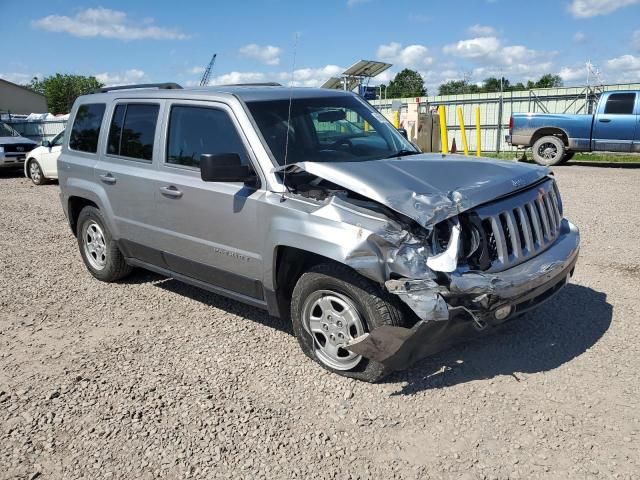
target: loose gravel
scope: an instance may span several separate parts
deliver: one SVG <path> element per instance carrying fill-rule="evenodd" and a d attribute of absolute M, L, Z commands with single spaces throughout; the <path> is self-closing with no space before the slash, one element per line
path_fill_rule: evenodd
<path fill-rule="evenodd" d="M 244 478 L 395 479 L 640 478 L 640 315 L 639 170 L 566 166 L 555 169 L 568 217 L 582 229 L 582 252 L 573 282 L 539 310 L 482 338 L 446 351 L 374 385 L 355 382 L 324 371 L 302 354 L 287 322 L 276 320 L 261 311 L 141 270 L 119 284 L 105 284 L 93 279 L 84 267 L 60 207 L 57 184 L 36 187 L 17 173 L 0 172 L 0 478 Z"/>

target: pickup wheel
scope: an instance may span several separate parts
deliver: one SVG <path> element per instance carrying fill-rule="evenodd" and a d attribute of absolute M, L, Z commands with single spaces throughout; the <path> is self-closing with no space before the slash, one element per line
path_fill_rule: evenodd
<path fill-rule="evenodd" d="M 112 282 L 122 279 L 131 273 L 132 267 L 128 265 L 106 226 L 105 222 L 99 209 L 91 206 L 84 207 L 78 216 L 77 240 L 82 258 L 89 272 L 97 279 L 107 282 Z"/>
<path fill-rule="evenodd" d="M 291 314 L 294 332 L 304 353 L 326 369 L 344 376 L 370 382 L 375 382 L 383 378 L 388 372 L 383 365 L 348 351 L 340 345 L 382 325 L 405 326 L 406 321 L 398 299 L 385 292 L 377 285 L 343 265 L 335 263 L 325 263 L 314 267 L 300 277 L 292 293 Z"/>
<path fill-rule="evenodd" d="M 532 150 L 534 161 L 539 164 L 545 166 L 553 166 L 558 164 L 562 161 L 565 154 L 565 146 L 563 142 L 560 138 L 553 136 L 544 136 L 537 140 L 533 145 Z"/>

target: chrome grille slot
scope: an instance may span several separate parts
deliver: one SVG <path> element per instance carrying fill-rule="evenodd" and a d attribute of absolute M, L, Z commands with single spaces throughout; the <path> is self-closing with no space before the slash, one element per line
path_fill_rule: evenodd
<path fill-rule="evenodd" d="M 486 243 L 486 251 L 490 261 L 490 267 L 485 271 L 498 271 L 507 269 L 523 262 L 547 249 L 559 236 L 562 218 L 560 201 L 554 180 L 550 179 L 544 183 L 533 188 L 490 204 L 485 205 L 472 211 L 471 215 L 477 215 L 480 220 L 479 226 L 483 231 Z"/>

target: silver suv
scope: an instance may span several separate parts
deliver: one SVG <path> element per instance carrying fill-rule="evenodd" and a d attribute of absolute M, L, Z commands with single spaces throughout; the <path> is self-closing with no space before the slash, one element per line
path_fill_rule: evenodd
<path fill-rule="evenodd" d="M 521 315 L 561 289 L 573 272 L 579 250 L 579 230 L 564 218 L 560 195 L 548 168 L 453 155 L 423 154 L 364 100 L 349 92 L 264 85 L 242 85 L 186 90 L 173 83 L 105 89 L 79 98 L 74 105 L 58 165 L 62 204 L 87 268 L 97 279 L 113 283 L 138 266 L 267 310 L 270 314 L 290 321 L 304 353 L 331 371 L 372 382 L 460 339 Z"/>

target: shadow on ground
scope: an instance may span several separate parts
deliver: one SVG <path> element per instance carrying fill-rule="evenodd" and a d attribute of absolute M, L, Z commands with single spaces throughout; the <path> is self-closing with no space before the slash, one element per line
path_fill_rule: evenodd
<path fill-rule="evenodd" d="M 423 360 L 406 370 L 394 373 L 385 379 L 384 383 L 405 383 L 402 389 L 393 395 L 408 395 L 425 390 L 444 387 L 481 379 L 486 379 L 501 375 L 512 375 L 516 381 L 519 373 L 531 374 L 554 369 L 582 354 L 596 343 L 605 333 L 611 324 L 613 311 L 612 306 L 607 302 L 605 294 L 579 285 L 569 284 L 561 292 L 548 302 L 525 316 L 503 325 L 476 339 L 467 341 Z M 269 316 L 265 311 L 148 271 L 139 270 L 122 283 L 136 284 L 152 282 L 157 287 L 242 317 L 289 334 L 293 334 L 290 322 Z"/>
<path fill-rule="evenodd" d="M 187 284 L 174 279 L 161 276 L 152 272 L 140 269 L 136 269 L 134 274 L 121 281 L 121 283 L 130 284 L 135 284 L 152 283 L 156 286 L 165 290 L 191 299 L 204 304 L 208 306 L 221 309 L 231 314 L 240 316 L 288 334 L 293 334 L 291 323 L 271 316 L 263 310 Z"/>
<path fill-rule="evenodd" d="M 603 336 L 611 324 L 613 311 L 612 307 L 606 300 L 606 294 L 579 285 L 569 284 L 553 299 L 525 316 L 499 327 L 485 336 L 459 345 L 419 362 L 406 371 L 396 372 L 384 381 L 391 383 L 402 382 L 407 384 L 394 395 L 408 395 L 425 390 L 450 386 L 475 380 L 492 378 L 501 375 L 510 375 L 519 380 L 518 373 L 531 374 L 555 369 L 585 352 Z"/>
<path fill-rule="evenodd" d="M 23 178 L 26 180 L 23 167 L 22 166 L 18 168 L 0 168 L 0 179 L 17 178 Z"/>

